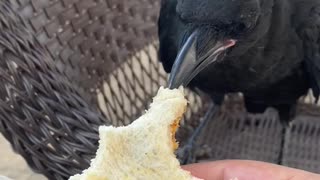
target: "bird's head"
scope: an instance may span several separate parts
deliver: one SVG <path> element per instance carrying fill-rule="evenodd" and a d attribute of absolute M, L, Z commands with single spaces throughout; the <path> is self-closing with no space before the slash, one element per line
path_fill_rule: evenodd
<path fill-rule="evenodd" d="M 272 10 L 273 0 L 177 0 L 176 12 L 180 20 L 185 26 L 184 31 L 179 32 L 181 37 L 180 42 L 180 51 L 176 59 L 171 72 L 170 83 L 171 88 L 181 85 L 186 85 L 198 74 L 205 68 L 212 63 L 219 60 L 223 60 L 225 56 L 229 54 L 233 51 L 238 55 L 244 52 L 251 46 L 262 36 L 268 31 L 268 26 Z"/>

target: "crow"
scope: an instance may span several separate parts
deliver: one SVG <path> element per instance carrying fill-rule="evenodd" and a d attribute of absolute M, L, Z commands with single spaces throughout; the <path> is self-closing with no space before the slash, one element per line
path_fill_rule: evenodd
<path fill-rule="evenodd" d="M 320 81 L 320 0 L 162 0 L 160 14 L 158 22 L 158 32 L 160 44 L 159 51 L 159 58 L 166 72 L 170 74 L 169 87 L 174 88 L 184 84 L 193 89 L 199 89 L 210 96 L 217 107 L 222 103 L 224 95 L 228 93 L 243 92 L 247 111 L 254 113 L 260 113 L 270 106 L 276 108 L 280 114 L 280 118 L 284 123 L 288 122 L 297 103 L 297 100 L 311 88 L 316 99 L 319 95 Z"/>

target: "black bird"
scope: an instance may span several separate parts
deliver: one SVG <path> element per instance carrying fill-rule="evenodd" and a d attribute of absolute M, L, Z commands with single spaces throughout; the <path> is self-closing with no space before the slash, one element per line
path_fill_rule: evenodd
<path fill-rule="evenodd" d="M 199 89 L 211 96 L 215 104 L 219 106 L 223 100 L 224 94 L 234 92 L 243 92 L 245 99 L 246 107 L 249 112 L 258 113 L 262 112 L 268 107 L 274 107 L 279 111 L 281 120 L 286 123 L 290 118 L 290 113 L 295 106 L 299 97 L 307 93 L 308 89 L 311 88 L 315 97 L 319 97 L 320 79 L 320 0 L 162 0 L 158 25 L 160 45 L 159 53 L 160 59 L 166 72 L 171 73 L 170 84 L 172 88 L 181 85 L 189 85 L 189 87 Z"/>

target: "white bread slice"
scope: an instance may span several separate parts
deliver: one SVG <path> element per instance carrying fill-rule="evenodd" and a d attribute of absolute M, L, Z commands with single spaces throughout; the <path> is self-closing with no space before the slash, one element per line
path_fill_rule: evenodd
<path fill-rule="evenodd" d="M 174 137 L 180 120 L 186 108 L 187 104 L 182 88 L 173 90 L 165 89 L 161 87 L 158 92 L 157 96 L 154 98 L 149 110 L 143 115 L 131 124 L 127 126 L 117 128 L 109 126 L 100 126 L 99 131 L 100 140 L 96 156 L 92 161 L 90 167 L 81 174 L 70 177 L 70 180 L 194 180 L 198 178 L 192 177 L 190 173 L 181 169 L 179 162 L 174 154 L 174 152 L 178 146 Z"/>

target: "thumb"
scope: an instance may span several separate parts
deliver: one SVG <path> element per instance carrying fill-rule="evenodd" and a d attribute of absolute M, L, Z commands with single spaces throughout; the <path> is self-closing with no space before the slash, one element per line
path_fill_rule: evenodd
<path fill-rule="evenodd" d="M 193 176 L 207 180 L 320 180 L 320 175 L 301 170 L 286 167 L 272 164 L 254 161 L 234 160 L 229 160 L 225 161 L 219 161 L 206 163 L 202 163 L 183 166 L 183 169 L 190 171 Z"/>

